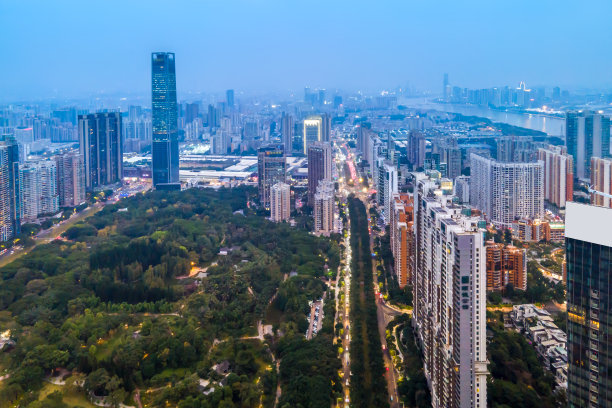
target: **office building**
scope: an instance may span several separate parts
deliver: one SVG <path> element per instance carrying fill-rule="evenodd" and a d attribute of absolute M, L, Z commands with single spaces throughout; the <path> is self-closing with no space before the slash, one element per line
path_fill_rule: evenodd
<path fill-rule="evenodd" d="M 80 153 L 66 153 L 55 157 L 57 170 L 57 183 L 60 207 L 75 207 L 86 201 L 85 190 L 85 175 L 83 157 Z"/>
<path fill-rule="evenodd" d="M 318 185 L 321 180 L 331 180 L 332 176 L 332 149 L 330 143 L 324 142 L 315 142 L 308 147 L 308 199 L 309 205 L 312 205 Z"/>
<path fill-rule="evenodd" d="M 575 174 L 578 179 L 589 180 L 590 174 L 591 157 L 595 157 L 606 158 L 610 157 L 610 118 L 599 113 L 588 111 L 566 112 L 566 140 L 567 152 L 574 158 Z"/>
<path fill-rule="evenodd" d="M 573 159 L 571 155 L 568 155 L 564 147 L 556 146 L 549 146 L 545 148 L 538 149 L 538 159 L 543 162 L 544 170 L 544 197 L 549 203 L 553 204 L 559 208 L 565 208 L 566 201 L 572 201 L 573 197 L 573 180 L 574 176 L 573 169 Z"/>
<path fill-rule="evenodd" d="M 112 184 L 121 183 L 123 168 L 123 140 L 121 120 L 121 115 L 118 111 L 110 113 L 99 113 L 83 115 L 79 115 L 78 122 L 80 145 L 80 153 L 83 157 L 85 170 L 85 184 L 87 191 L 92 191 Z"/>
<path fill-rule="evenodd" d="M 500 291 L 505 289 L 507 285 L 511 284 L 516 289 L 527 290 L 527 266 L 526 253 L 525 249 L 520 249 L 511 245 L 505 245 L 501 243 L 496 243 L 489 240 L 486 244 L 486 272 L 487 276 L 486 285 L 487 291 Z"/>
<path fill-rule="evenodd" d="M 322 141 L 322 121 L 321 117 L 316 116 L 314 117 L 309 117 L 303 121 L 303 132 L 302 136 L 303 140 L 303 153 L 307 154 L 308 145 L 309 146 L 313 143 L 318 141 Z"/>
<path fill-rule="evenodd" d="M 610 385 L 612 369 L 612 361 L 609 354 L 610 342 L 610 334 L 612 330 L 612 304 L 610 297 L 612 287 L 612 209 L 569 202 L 566 207 L 566 249 L 567 271 L 567 303 L 568 319 L 567 323 L 568 377 L 567 395 L 570 408 L 587 407 L 612 407 L 612 397 Z"/>
<path fill-rule="evenodd" d="M 178 126 L 178 112 L 176 92 L 175 53 L 156 52 L 152 54 L 152 144 L 151 148 L 152 154 L 152 167 L 153 189 L 180 190 L 179 169 Z"/>
<path fill-rule="evenodd" d="M 185 122 L 186 125 L 192 123 L 199 115 L 199 104 L 197 103 L 186 103 L 185 106 L 185 110 L 184 114 Z"/>
<path fill-rule="evenodd" d="M 270 209 L 270 190 L 272 186 L 281 182 L 286 183 L 286 172 L 287 168 L 285 155 L 284 154 L 283 145 L 269 145 L 258 149 L 258 187 L 260 203 L 266 209 Z"/>
<path fill-rule="evenodd" d="M 294 129 L 295 127 L 294 117 L 291 115 L 283 112 L 281 119 L 281 128 L 282 142 L 284 146 L 287 157 L 291 155 L 293 148 Z"/>
<path fill-rule="evenodd" d="M 599 206 L 612 207 L 612 202 L 611 198 L 612 192 L 612 159 L 606 159 L 595 157 L 591 158 L 591 174 L 590 179 L 591 188 L 606 195 L 591 193 L 591 204 Z"/>
<path fill-rule="evenodd" d="M 290 207 L 291 190 L 289 185 L 285 183 L 280 182 L 273 185 L 270 190 L 270 207 L 271 215 L 270 219 L 275 222 L 288 221 L 290 217 L 291 208 Z"/>
<path fill-rule="evenodd" d="M 335 199 L 334 196 L 334 182 L 327 180 L 322 180 L 319 184 L 314 199 L 314 207 L 313 211 L 314 221 L 314 233 L 320 235 L 329 236 L 334 230 Z"/>
<path fill-rule="evenodd" d="M 398 173 L 395 164 L 388 160 L 380 160 L 377 174 L 378 178 L 377 189 L 377 199 L 382 217 L 386 224 L 388 224 L 390 220 L 390 216 L 392 205 L 392 196 L 398 192 Z"/>
<path fill-rule="evenodd" d="M 414 216 L 414 208 L 413 197 L 407 194 L 394 194 L 393 198 L 390 225 L 390 244 L 394 260 L 394 271 L 400 288 L 404 288 L 406 285 L 411 284 L 413 275 L 415 245 L 413 232 Z"/>
<path fill-rule="evenodd" d="M 542 218 L 544 214 L 544 185 L 543 162 L 521 163 L 502 163 L 471 153 L 470 204 L 483 212 L 488 220 L 501 227 L 511 227 L 512 222 L 516 219 L 525 218 Z"/>
<path fill-rule="evenodd" d="M 230 89 L 226 91 L 226 99 L 227 107 L 231 109 L 234 108 L 235 103 L 234 98 L 234 90 L 232 89 Z"/>
<path fill-rule="evenodd" d="M 331 138 L 331 118 L 329 114 L 325 113 L 326 114 L 321 115 L 321 140 L 324 142 L 330 142 Z"/>
<path fill-rule="evenodd" d="M 416 177 L 415 200 L 415 258 L 413 323 L 423 350 L 424 362 L 424 372 L 431 390 L 432 406 L 436 408 L 457 407 L 468 407 L 485 408 L 487 403 L 486 309 L 486 276 L 484 232 L 485 222 L 477 217 L 468 216 L 462 207 L 452 204 L 451 197 L 441 194 L 438 182 L 419 173 Z"/>

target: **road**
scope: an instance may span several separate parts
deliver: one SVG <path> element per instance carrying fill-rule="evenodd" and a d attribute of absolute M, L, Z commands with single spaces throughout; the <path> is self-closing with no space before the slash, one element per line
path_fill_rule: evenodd
<path fill-rule="evenodd" d="M 142 182 L 124 186 L 118 189 L 113 196 L 105 202 L 98 202 L 82 211 L 73 215 L 67 220 L 61 222 L 46 230 L 40 231 L 34 238 L 35 243 L 32 247 L 15 249 L 12 254 L 5 255 L 0 258 L 0 268 L 25 255 L 30 251 L 39 245 L 51 242 L 75 224 L 96 213 L 102 209 L 106 204 L 114 204 L 118 201 L 120 194 L 134 195 L 142 192 L 146 192 L 151 186 L 147 183 Z"/>
<path fill-rule="evenodd" d="M 34 238 L 34 246 L 27 248 L 21 248 L 16 250 L 11 254 L 4 256 L 0 259 L 0 267 L 2 267 L 25 255 L 30 251 L 39 245 L 48 243 L 54 240 L 68 229 L 78 222 L 96 213 L 102 209 L 104 205 L 100 203 L 96 203 L 96 204 L 72 216 L 67 220 L 55 225 L 49 229 L 39 232 Z"/>
<path fill-rule="evenodd" d="M 351 371 L 350 358 L 350 298 L 351 272 L 352 250 L 350 243 L 350 221 L 346 224 L 347 233 L 344 244 L 345 248 L 345 255 L 343 272 L 344 274 L 343 279 L 337 279 L 336 300 L 336 322 L 341 322 L 344 329 L 340 340 L 341 346 L 344 351 L 341 359 L 342 365 L 342 389 L 343 401 L 336 405 L 339 407 L 349 408 L 350 396 L 350 375 Z M 340 185 L 341 192 L 346 192 L 344 184 L 341 180 Z M 344 294 L 344 302 L 341 302 L 341 295 Z M 344 282 L 342 288 L 340 288 L 340 281 Z"/>
<path fill-rule="evenodd" d="M 390 397 L 390 408 L 400 408 L 397 389 L 397 380 L 398 376 L 388 350 L 386 339 L 386 327 L 389 322 L 402 313 L 388 305 L 377 301 L 377 322 L 381 344 L 384 349 L 383 353 L 384 364 L 386 369 L 385 376 L 387 384 L 387 390 Z M 353 181 L 352 186 L 341 183 L 342 188 L 348 193 L 352 193 L 363 202 L 368 212 L 370 208 L 368 201 L 369 194 L 362 189 L 358 181 L 359 174 L 351 174 Z M 378 283 L 376 267 L 376 262 L 372 262 L 372 270 L 375 293 L 378 293 Z M 370 238 L 370 253 L 374 253 L 374 232 L 372 228 L 369 228 Z M 353 161 L 355 157 L 347 153 L 347 158 L 353 165 L 348 167 L 352 170 L 356 168 Z M 345 247 L 350 248 L 348 244 Z"/>

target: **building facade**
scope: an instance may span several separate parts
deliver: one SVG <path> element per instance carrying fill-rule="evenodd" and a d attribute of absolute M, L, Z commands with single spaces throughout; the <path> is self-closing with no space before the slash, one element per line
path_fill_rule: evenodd
<path fill-rule="evenodd" d="M 378 204 L 382 214 L 382 217 L 386 224 L 389 224 L 392 205 L 392 196 L 398 192 L 398 174 L 397 169 L 394 163 L 388 160 L 380 160 L 380 164 L 378 168 L 377 198 Z"/>
<path fill-rule="evenodd" d="M 587 407 L 612 407 L 612 359 L 610 355 L 610 332 L 612 332 L 612 303 L 610 297 L 612 290 L 612 234 L 612 209 L 569 202 L 566 208 L 566 235 L 568 336 L 568 400 L 570 408 Z"/>
<path fill-rule="evenodd" d="M 282 137 L 281 139 L 284 146 L 285 152 L 287 156 L 290 156 L 293 150 L 293 141 L 295 128 L 295 124 L 294 117 L 291 115 L 283 112 L 281 119 L 281 131 Z"/>
<path fill-rule="evenodd" d="M 19 177 L 19 148 L 15 140 L 11 140 L 0 143 L 0 242 L 6 241 L 12 239 L 20 233 L 21 219 L 21 203 Z"/>
<path fill-rule="evenodd" d="M 270 207 L 271 215 L 270 219 L 275 222 L 288 221 L 290 217 L 291 208 L 290 207 L 291 190 L 289 185 L 285 183 L 279 182 L 271 187 L 270 192 Z"/>
<path fill-rule="evenodd" d="M 471 153 L 470 204 L 485 213 L 486 217 L 495 224 L 506 228 L 511 227 L 513 220 L 520 218 L 542 218 L 544 214 L 544 178 L 543 165 L 541 161 L 530 163 L 502 163 Z"/>
<path fill-rule="evenodd" d="M 178 112 L 176 90 L 175 53 L 157 52 L 152 54 L 152 165 L 153 187 L 157 189 L 164 189 L 175 190 L 180 189 L 179 170 L 178 125 Z"/>
<path fill-rule="evenodd" d="M 93 191 L 112 184 L 121 183 L 123 170 L 123 140 L 121 120 L 121 115 L 118 111 L 109 113 L 97 113 L 78 116 L 78 122 L 80 145 L 80 153 L 83 157 L 85 172 L 85 184 L 87 191 Z"/>

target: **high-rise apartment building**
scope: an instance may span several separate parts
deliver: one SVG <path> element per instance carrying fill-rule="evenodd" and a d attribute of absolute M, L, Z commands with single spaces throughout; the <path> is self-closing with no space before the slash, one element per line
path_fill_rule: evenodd
<path fill-rule="evenodd" d="M 286 183 L 286 158 L 284 154 L 283 145 L 269 145 L 258 149 L 258 187 L 260 203 L 266 209 L 270 208 L 270 190 L 272 186 L 280 182 Z"/>
<path fill-rule="evenodd" d="M 509 228 L 515 219 L 524 218 L 542 218 L 544 214 L 544 185 L 543 162 L 521 163 L 502 163 L 471 153 L 470 204 L 485 213 L 486 217 L 498 226 Z"/>
<path fill-rule="evenodd" d="M 313 116 L 308 118 L 303 121 L 303 132 L 302 136 L 303 140 L 303 153 L 307 154 L 308 145 L 309 146 L 313 143 L 318 141 L 322 141 L 322 121 L 321 117 L 317 116 Z"/>
<path fill-rule="evenodd" d="M 330 143 L 324 142 L 315 142 L 308 147 L 308 199 L 309 205 L 312 205 L 318 185 L 321 180 L 331 180 L 332 176 L 332 149 Z"/>
<path fill-rule="evenodd" d="M 576 177 L 580 179 L 588 179 L 590 176 L 590 166 L 592 157 L 598 157 L 605 158 L 610 157 L 610 118 L 599 113 L 588 111 L 566 112 L 566 144 L 568 153 L 573 157 L 574 161 Z"/>
<path fill-rule="evenodd" d="M 591 158 L 591 175 L 590 177 L 592 189 L 608 195 L 597 194 L 591 193 L 591 204 L 607 207 L 612 207 L 612 201 L 610 197 L 612 193 L 612 159 L 606 159 L 595 157 Z"/>
<path fill-rule="evenodd" d="M 486 266 L 487 282 L 486 287 L 488 291 L 498 291 L 502 290 L 509 284 L 518 289 L 523 290 L 527 290 L 527 271 L 526 250 L 509 245 L 488 241 L 486 244 Z"/>
<path fill-rule="evenodd" d="M 80 153 L 66 153 L 55 157 L 57 170 L 57 183 L 60 207 L 75 207 L 86 201 L 85 190 L 85 175 L 83 157 Z"/>
<path fill-rule="evenodd" d="M 121 115 L 118 111 L 110 113 L 97 113 L 78 116 L 78 122 L 80 145 L 80 153 L 83 157 L 85 172 L 85 185 L 88 192 L 112 184 L 121 183 L 123 168 L 123 139 L 121 121 Z"/>
<path fill-rule="evenodd" d="M 279 182 L 271 187 L 270 192 L 270 207 L 271 215 L 270 219 L 275 222 L 288 221 L 290 217 L 290 198 L 291 194 L 289 185 L 285 183 Z"/>
<path fill-rule="evenodd" d="M 152 169 L 153 187 L 157 189 L 180 190 L 179 167 L 178 131 L 178 113 L 176 91 L 175 53 L 156 52 L 152 54 L 152 126 L 153 130 L 152 141 Z"/>
<path fill-rule="evenodd" d="M 377 199 L 379 207 L 382 209 L 382 217 L 386 224 L 388 224 L 390 220 L 390 216 L 392 205 L 392 196 L 398 192 L 398 174 L 397 169 L 394 163 L 388 160 L 380 160 L 377 174 L 378 178 L 377 189 Z"/>
<path fill-rule="evenodd" d="M 34 222 L 39 216 L 55 214 L 59 211 L 59 198 L 57 184 L 57 165 L 55 160 L 44 160 L 46 161 L 28 162 L 20 166 L 19 171 L 20 184 L 21 216 L 23 222 Z"/>
<path fill-rule="evenodd" d="M 574 176 L 573 169 L 573 157 L 569 155 L 564 147 L 556 146 L 550 146 L 547 148 L 542 148 L 538 149 L 538 159 L 543 162 L 544 168 L 544 199 L 560 208 L 565 208 L 565 202 L 573 200 L 573 180 Z"/>
<path fill-rule="evenodd" d="M 459 203 L 464 204 L 469 204 L 470 200 L 470 190 L 469 186 L 470 182 L 470 176 L 460 176 L 455 179 L 454 186 L 454 196 L 458 198 Z"/>
<path fill-rule="evenodd" d="M 6 159 L 0 167 L 6 164 L 6 174 L 8 178 L 7 188 L 9 205 L 4 209 L 8 211 L 10 220 L 10 234 L 13 238 L 21 232 L 21 206 L 19 178 L 19 165 L 22 155 L 20 150 L 21 148 L 15 138 L 6 135 L 0 144 L 0 148 L 6 151 L 0 154 L 6 154 Z"/>
<path fill-rule="evenodd" d="M 414 205 L 412 196 L 405 194 L 394 194 L 393 198 L 390 225 L 390 244 L 394 259 L 394 271 L 396 275 L 399 286 L 403 288 L 412 282 L 414 262 L 414 254 L 415 250 L 414 245 L 413 225 L 414 221 Z"/>
<path fill-rule="evenodd" d="M 292 151 L 295 126 L 294 118 L 291 114 L 283 113 L 281 119 L 281 126 L 282 142 L 284 146 L 285 150 L 287 156 L 290 156 Z"/>
<path fill-rule="evenodd" d="M 612 209 L 568 202 L 566 208 L 567 307 L 568 315 L 567 331 L 568 371 L 568 385 L 567 394 L 570 408 L 587 407 L 612 407 L 611 381 L 612 363 L 610 356 L 610 334 L 612 330 L 612 304 L 611 300 L 612 284 Z"/>
<path fill-rule="evenodd" d="M 486 255 L 483 231 L 486 223 L 476 217 L 464 215 L 463 208 L 452 204 L 451 198 L 443 195 L 437 182 L 417 173 L 415 195 L 415 273 L 413 279 L 414 308 L 413 319 L 424 354 L 424 372 L 431 390 L 433 407 L 466 407 L 485 408 L 487 403 L 486 310 Z"/>
<path fill-rule="evenodd" d="M 321 180 L 318 185 L 317 191 L 314 198 L 314 206 L 313 210 L 314 222 L 314 232 L 320 235 L 329 236 L 334 230 L 335 199 L 334 196 L 334 182 L 327 180 Z"/>
<path fill-rule="evenodd" d="M 21 206 L 19 176 L 19 148 L 17 142 L 12 138 L 7 138 L 4 142 L 0 143 L 0 242 L 10 240 L 20 233 L 21 219 Z"/>

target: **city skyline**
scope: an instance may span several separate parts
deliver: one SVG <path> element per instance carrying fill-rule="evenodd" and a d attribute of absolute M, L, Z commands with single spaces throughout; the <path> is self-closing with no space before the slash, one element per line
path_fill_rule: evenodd
<path fill-rule="evenodd" d="M 85 19 L 76 2 L 67 0 L 51 5 L 36 0 L 0 5 L 0 26 L 5 31 L 3 49 L 12 57 L 0 69 L 0 95 L 6 100 L 51 97 L 79 97 L 95 94 L 147 94 L 149 54 L 161 49 L 174 52 L 182 58 L 176 74 L 182 79 L 177 83 L 179 96 L 202 92 L 220 92 L 230 88 L 252 92 L 299 90 L 305 86 L 369 91 L 409 86 L 440 94 L 443 73 L 448 73 L 451 84 L 477 88 L 524 82 L 535 85 L 574 87 L 606 87 L 612 85 L 607 75 L 612 58 L 598 50 L 609 48 L 611 39 L 606 32 L 605 16 L 612 5 L 597 1 L 598 14 L 577 5 L 553 8 L 551 2 L 496 5 L 481 0 L 459 5 L 447 1 L 441 11 L 431 5 L 393 1 L 382 5 L 340 2 L 329 4 L 320 1 L 291 5 L 277 1 L 181 2 L 179 7 L 169 7 L 159 3 L 132 2 L 121 5 L 120 14 L 111 3 L 92 5 Z M 169 24 L 170 30 L 156 30 L 167 19 L 181 23 Z M 301 57 L 315 48 L 320 58 L 306 59 Z M 113 29 L 100 36 L 95 28 L 105 27 L 108 23 Z M 310 29 L 312 15 L 318 18 L 317 30 Z M 28 15 L 29 24 L 23 25 L 23 15 Z M 39 11 L 36 15 L 27 12 L 33 8 Z M 519 30 L 518 26 L 528 26 L 530 30 Z M 502 30 L 503 25 L 517 30 Z M 570 53 L 574 58 L 561 58 Z M 575 25 L 574 21 L 590 21 Z"/>

